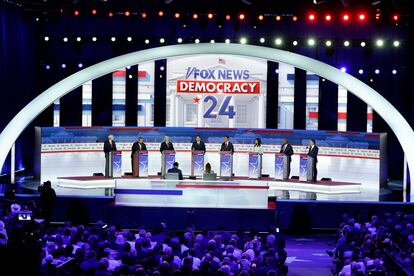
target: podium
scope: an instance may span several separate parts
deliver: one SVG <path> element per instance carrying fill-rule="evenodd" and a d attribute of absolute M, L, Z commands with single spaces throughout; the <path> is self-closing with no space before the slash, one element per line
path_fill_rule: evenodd
<path fill-rule="evenodd" d="M 173 167 L 173 163 L 175 162 L 175 151 L 171 150 L 166 150 L 162 152 L 161 161 L 161 173 L 162 177 L 164 177 L 168 170 Z"/>
<path fill-rule="evenodd" d="M 106 160 L 105 169 L 105 177 L 110 178 L 117 177 L 121 177 L 122 175 L 122 152 L 120 151 L 111 151 L 113 152 L 105 153 Z"/>
<path fill-rule="evenodd" d="M 262 168 L 262 155 L 258 153 L 254 152 L 249 152 L 249 178 L 252 179 L 259 179 L 261 178 Z"/>
<path fill-rule="evenodd" d="M 233 155 L 231 151 L 220 151 L 220 177 L 229 178 L 233 177 L 232 176 L 233 170 Z"/>
<path fill-rule="evenodd" d="M 134 178 L 135 177 L 147 177 L 148 175 L 148 151 L 136 151 L 133 155 L 133 167 L 132 169 Z"/>
<path fill-rule="evenodd" d="M 192 152 L 191 158 L 192 156 L 191 163 L 191 175 L 194 176 L 203 176 L 204 170 L 204 156 L 205 152 L 204 151 L 200 151 L 197 150 L 193 151 Z"/>
<path fill-rule="evenodd" d="M 302 181 L 308 181 L 308 156 L 305 154 L 300 154 L 299 173 L 299 180 Z"/>
<path fill-rule="evenodd" d="M 282 153 L 275 153 L 275 179 L 281 179 L 286 180 L 289 178 L 290 170 L 290 161 L 288 156 Z"/>

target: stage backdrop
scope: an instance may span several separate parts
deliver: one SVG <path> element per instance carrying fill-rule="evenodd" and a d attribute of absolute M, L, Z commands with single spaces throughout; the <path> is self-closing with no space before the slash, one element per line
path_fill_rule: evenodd
<path fill-rule="evenodd" d="M 198 55 L 167 59 L 167 126 L 192 127 L 237 127 L 264 128 L 266 124 L 265 118 L 266 110 L 267 61 L 261 59 L 231 55 Z"/>
<path fill-rule="evenodd" d="M 179 162 L 185 176 L 190 174 L 190 151 L 191 143 L 196 135 L 201 135 L 207 146 L 207 151 L 205 161 L 211 163 L 213 171 L 219 172 L 219 151 L 224 135 L 229 135 L 235 147 L 234 162 L 234 172 L 236 176 L 248 176 L 248 154 L 252 149 L 253 143 L 256 137 L 261 137 L 264 146 L 263 167 L 263 173 L 273 177 L 275 160 L 274 154 L 278 152 L 283 138 L 288 138 L 294 149 L 295 153 L 292 159 L 292 175 L 298 175 L 299 169 L 299 153 L 305 153 L 309 138 L 313 137 L 320 148 L 318 161 L 318 178 L 327 177 L 335 181 L 344 181 L 362 183 L 365 188 L 370 187 L 378 191 L 380 181 L 386 179 L 385 173 L 381 173 L 381 167 L 386 166 L 386 156 L 382 148 L 387 139 L 385 134 L 350 132 L 256 129 L 241 128 L 237 129 L 168 127 L 150 128 L 118 127 L 68 127 L 50 128 L 38 128 L 38 139 L 41 163 L 41 181 L 54 180 L 58 177 L 71 176 L 90 176 L 94 173 L 103 173 L 105 160 L 103 150 L 103 142 L 110 133 L 115 135 L 118 150 L 122 150 L 123 172 L 131 172 L 130 152 L 132 144 L 139 136 L 143 136 L 149 152 L 149 175 L 156 175 L 161 169 L 161 155 L 159 151 L 159 147 L 164 135 L 169 135 L 177 152 L 175 160 Z"/>

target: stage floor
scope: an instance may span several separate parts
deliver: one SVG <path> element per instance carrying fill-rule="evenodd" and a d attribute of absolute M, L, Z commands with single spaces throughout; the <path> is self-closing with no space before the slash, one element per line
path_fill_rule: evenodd
<path fill-rule="evenodd" d="M 116 205 L 123 206 L 196 207 L 217 208 L 238 208 L 259 209 L 268 208 L 268 201 L 274 201 L 273 198 L 288 200 L 302 200 L 351 201 L 380 201 L 380 194 L 378 184 L 366 185 L 366 184 L 332 181 L 319 181 L 315 183 L 303 182 L 296 180 L 283 181 L 268 178 L 260 179 L 235 178 L 230 180 L 205 181 L 201 179 L 192 180 L 188 179 L 182 180 L 163 180 L 156 176 L 145 178 L 135 178 L 126 176 L 121 178 L 107 179 L 101 176 L 78 176 L 76 177 L 61 177 L 52 183 L 58 195 L 79 196 L 114 196 Z"/>

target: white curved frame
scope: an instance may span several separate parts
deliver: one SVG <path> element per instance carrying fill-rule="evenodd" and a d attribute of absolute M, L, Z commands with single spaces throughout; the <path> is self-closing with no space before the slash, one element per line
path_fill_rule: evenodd
<path fill-rule="evenodd" d="M 45 109 L 56 100 L 88 81 L 112 72 L 118 69 L 147 61 L 177 56 L 200 54 L 226 54 L 248 56 L 285 63 L 314 73 L 324 78 L 342 86 L 368 104 L 386 121 L 397 137 L 404 151 L 411 172 L 411 179 L 414 179 L 414 148 L 411 144 L 414 140 L 414 132 L 403 116 L 383 97 L 373 89 L 359 80 L 329 65 L 307 57 L 282 50 L 250 45 L 215 43 L 217 44 L 188 44 L 159 47 L 130 53 L 104 61 L 84 69 L 66 78 L 47 89 L 22 109 L 10 122 L 4 129 L 0 135 L 0 164 L 4 164 L 7 154 L 23 130 Z"/>

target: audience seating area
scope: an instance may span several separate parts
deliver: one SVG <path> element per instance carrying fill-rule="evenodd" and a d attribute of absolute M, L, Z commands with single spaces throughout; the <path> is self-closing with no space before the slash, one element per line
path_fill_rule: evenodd
<path fill-rule="evenodd" d="M 271 228 L 268 233 L 260 234 L 253 231 L 247 232 L 241 230 L 237 232 L 230 232 L 223 230 L 196 232 L 191 228 L 180 231 L 170 231 L 165 223 L 160 223 L 155 229 L 149 230 L 142 228 L 134 231 L 122 229 L 116 226 L 110 226 L 101 221 L 90 225 L 72 225 L 69 221 L 59 227 L 50 226 L 42 220 L 22 221 L 17 219 L 19 211 L 31 209 L 36 218 L 38 211 L 35 202 L 30 202 L 31 207 L 8 202 L 4 205 L 0 217 L 0 260 L 5 261 L 1 271 L 13 271 L 12 275 L 286 275 L 288 270 L 285 261 L 287 257 L 284 238 L 277 233 L 275 228 Z"/>
<path fill-rule="evenodd" d="M 366 218 L 362 216 L 357 216 L 353 217 L 348 214 L 343 214 L 342 218 L 342 222 L 338 230 L 336 242 L 332 250 L 326 251 L 333 259 L 334 267 L 332 270 L 333 275 L 345 276 L 352 275 L 414 275 L 414 213 L 410 212 L 398 212 L 394 214 L 385 212 L 381 214 L 372 214 Z"/>

